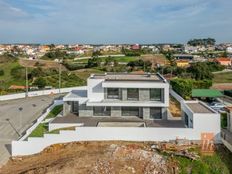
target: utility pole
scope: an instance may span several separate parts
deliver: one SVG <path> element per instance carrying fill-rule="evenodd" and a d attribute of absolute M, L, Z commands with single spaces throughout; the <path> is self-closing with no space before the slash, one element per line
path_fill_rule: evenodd
<path fill-rule="evenodd" d="M 61 93 L 61 59 L 59 62 L 59 93 Z"/>
<path fill-rule="evenodd" d="M 25 96 L 27 99 L 28 95 L 28 86 L 29 88 L 28 83 L 28 68 L 26 66 L 26 92 Z"/>

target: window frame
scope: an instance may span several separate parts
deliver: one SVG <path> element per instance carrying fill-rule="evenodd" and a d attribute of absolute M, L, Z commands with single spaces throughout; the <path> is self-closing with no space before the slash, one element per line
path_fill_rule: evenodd
<path fill-rule="evenodd" d="M 137 88 L 127 88 L 127 100 L 130 101 L 139 101 L 139 89 Z M 128 93 L 130 93 L 128 91 L 131 90 L 136 90 L 137 92 L 133 94 L 136 94 L 136 98 L 134 97 L 129 97 Z"/>
<path fill-rule="evenodd" d="M 164 90 L 161 88 L 150 88 L 150 101 L 162 101 L 163 99 L 162 94 L 164 93 L 162 91 Z M 152 97 L 152 90 L 158 90 L 160 91 L 160 96 L 158 100 L 156 97 Z M 154 94 L 156 94 L 156 91 L 155 92 Z"/>
<path fill-rule="evenodd" d="M 107 95 L 107 99 L 120 99 L 120 89 L 118 88 L 107 88 L 106 91 Z M 114 89 L 115 90 L 116 89 L 118 94 L 116 95 L 118 96 L 114 95 L 109 95 L 109 90 L 111 90 Z M 114 96 L 115 96 L 115 97 L 114 98 Z"/>
<path fill-rule="evenodd" d="M 111 115 L 111 107 L 101 106 L 94 106 L 93 109 L 93 116 L 96 117 L 110 117 Z M 101 107 L 101 111 L 100 112 L 96 112 L 96 109 L 100 109 Z"/>
<path fill-rule="evenodd" d="M 139 117 L 140 111 L 139 107 L 121 107 L 121 116 L 126 117 L 133 117 L 134 116 Z M 133 112 L 137 112 L 137 114 L 133 115 L 134 114 L 130 115 L 132 114 L 125 114 L 125 110 L 127 113 L 130 113 L 130 111 Z M 133 111 L 129 110 L 132 108 L 135 110 Z"/>
<path fill-rule="evenodd" d="M 162 120 L 163 119 L 162 112 L 162 108 L 160 107 L 151 107 L 150 110 L 149 118 L 152 120 Z M 156 117 L 152 116 L 152 112 L 150 112 L 154 109 L 155 109 L 159 110 L 160 114 L 160 117 L 158 118 L 154 118 Z"/>

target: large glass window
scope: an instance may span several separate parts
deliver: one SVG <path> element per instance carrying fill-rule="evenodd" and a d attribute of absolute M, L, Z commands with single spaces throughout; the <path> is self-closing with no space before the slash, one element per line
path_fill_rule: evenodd
<path fill-rule="evenodd" d="M 139 89 L 134 88 L 131 88 L 127 89 L 127 100 L 139 100 Z"/>
<path fill-rule="evenodd" d="M 139 116 L 139 107 L 122 107 L 122 116 Z"/>
<path fill-rule="evenodd" d="M 111 114 L 111 107 L 93 107 L 93 115 L 96 116 L 110 116 Z"/>
<path fill-rule="evenodd" d="M 162 99 L 162 93 L 163 89 L 150 89 L 150 100 L 153 101 L 161 101 Z"/>
<path fill-rule="evenodd" d="M 162 115 L 161 108 L 150 108 L 150 118 L 153 119 L 162 119 Z"/>
<path fill-rule="evenodd" d="M 119 99 L 120 94 L 119 93 L 119 88 L 107 88 L 107 99 Z"/>

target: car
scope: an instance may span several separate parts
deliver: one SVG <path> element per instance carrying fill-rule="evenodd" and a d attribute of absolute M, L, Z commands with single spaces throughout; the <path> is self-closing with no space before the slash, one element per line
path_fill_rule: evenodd
<path fill-rule="evenodd" d="M 222 103 L 218 102 L 212 102 L 209 106 L 213 109 L 217 111 L 218 111 L 224 108 L 226 106 Z"/>

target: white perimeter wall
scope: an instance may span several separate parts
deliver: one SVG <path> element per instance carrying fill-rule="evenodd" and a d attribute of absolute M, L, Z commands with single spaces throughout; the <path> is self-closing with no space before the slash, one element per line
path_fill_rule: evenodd
<path fill-rule="evenodd" d="M 59 94 L 59 89 L 52 89 L 50 90 L 34 91 L 28 93 L 28 97 L 32 97 L 46 95 L 55 94 Z M 0 101 L 11 100 L 16 99 L 25 98 L 26 94 L 24 93 L 19 93 L 17 94 L 13 94 L 0 96 Z M 72 91 L 73 90 L 82 90 L 86 89 L 86 87 L 82 87 L 83 86 L 79 87 L 65 88 L 61 88 L 60 92 L 63 93 L 67 93 Z"/>
<path fill-rule="evenodd" d="M 33 138 L 29 137 L 27 141 L 12 141 L 12 156 L 28 155 L 38 153 L 48 146 L 53 144 L 70 142 L 79 141 L 105 141 L 114 140 L 137 141 L 166 141 L 178 139 L 183 139 L 185 138 L 191 140 L 200 140 L 201 136 L 200 132 L 196 130 L 187 128 L 120 128 L 98 127 L 77 127 L 75 131 L 60 131 L 60 134 L 45 134 L 43 138 Z"/>

